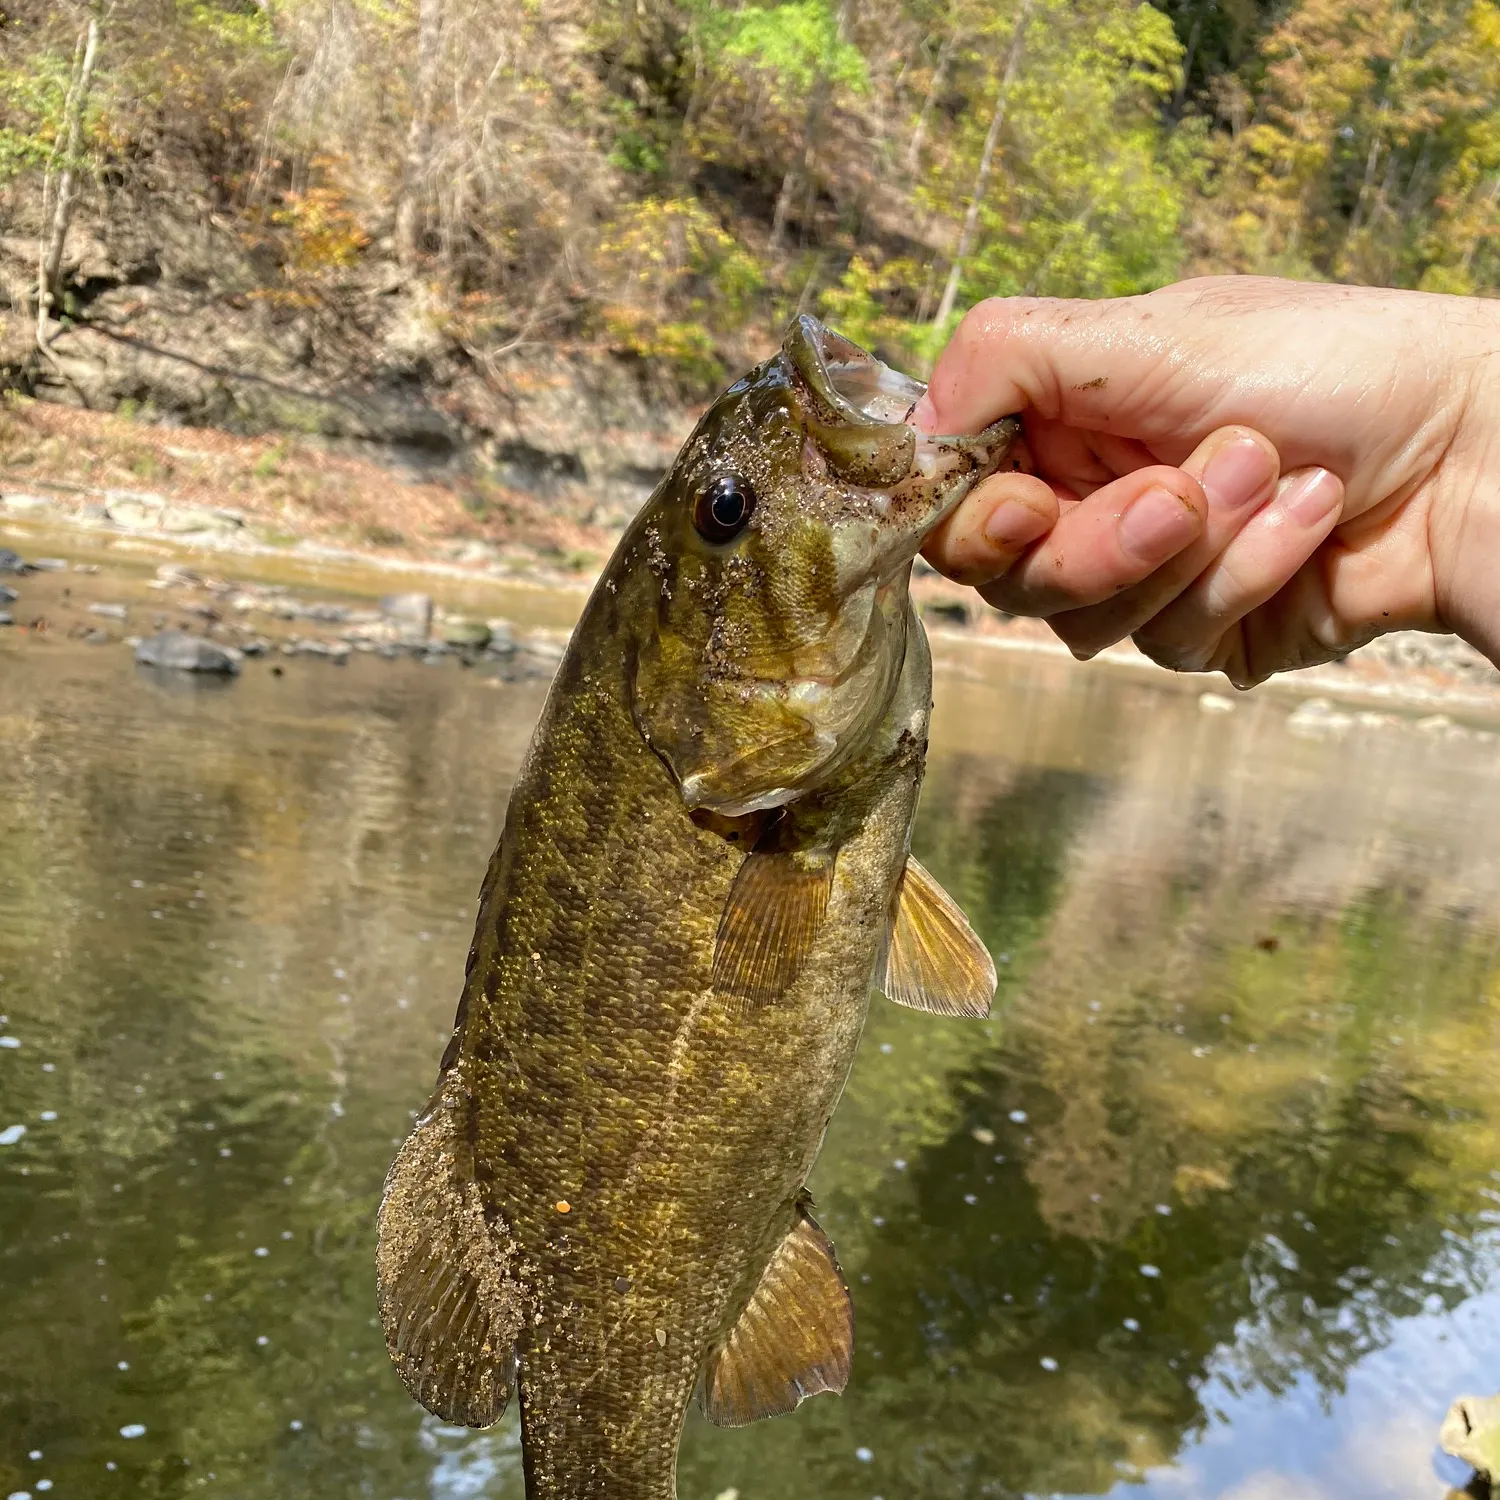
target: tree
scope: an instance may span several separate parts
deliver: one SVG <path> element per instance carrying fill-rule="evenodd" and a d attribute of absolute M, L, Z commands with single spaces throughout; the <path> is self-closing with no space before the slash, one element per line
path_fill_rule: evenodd
<path fill-rule="evenodd" d="M 74 68 L 63 109 L 62 131 L 56 141 L 43 178 L 42 191 L 43 232 L 38 246 L 37 344 L 45 350 L 47 321 L 59 291 L 58 281 L 66 239 L 77 200 L 76 179 L 80 156 L 83 119 L 89 98 L 99 46 L 99 22 L 92 14 L 76 44 Z M 49 220 L 47 206 L 53 170 L 58 171 L 55 200 Z"/>
<path fill-rule="evenodd" d="M 398 255 L 405 269 L 413 269 L 418 255 L 422 195 L 430 168 L 433 127 L 432 116 L 442 41 L 443 0 L 418 0 L 415 72 L 403 162 L 403 174 L 395 210 L 395 238 Z"/>
<path fill-rule="evenodd" d="M 1034 0 L 1023 0 L 994 103 L 968 207 L 952 260 L 949 273 L 934 321 L 941 326 L 946 325 L 954 307 L 965 261 L 976 231 L 1000 133 L 1004 124 L 1007 101 L 1021 60 L 1027 25 L 1031 15 Z"/>

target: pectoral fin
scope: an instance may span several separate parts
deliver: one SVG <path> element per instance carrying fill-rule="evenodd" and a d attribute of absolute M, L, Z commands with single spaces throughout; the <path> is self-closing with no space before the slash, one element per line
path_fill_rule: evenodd
<path fill-rule="evenodd" d="M 718 929 L 713 966 L 713 985 L 719 993 L 755 1003 L 773 1000 L 790 986 L 806 962 L 826 912 L 833 875 L 833 860 L 803 864 L 793 855 L 782 853 L 752 853 L 743 861 L 732 886 Z"/>
<path fill-rule="evenodd" d="M 954 901 L 915 859 L 909 857 L 900 882 L 881 988 L 890 1000 L 910 1008 L 942 1015 L 982 1018 L 988 1015 L 996 987 L 996 971 L 990 955 Z"/>
<path fill-rule="evenodd" d="M 824 1391 L 841 1392 L 848 1380 L 853 1344 L 853 1307 L 830 1241 L 799 1203 L 799 1219 L 774 1254 L 752 1296 L 724 1343 L 708 1360 L 699 1385 L 699 1402 L 709 1420 L 720 1426 L 743 1426 L 761 1418 L 792 1411 L 805 1397 Z"/>
<path fill-rule="evenodd" d="M 464 1105 L 456 1087 L 446 1088 L 400 1150 L 388 1176 L 378 1218 L 377 1276 L 379 1309 L 391 1358 L 412 1396 L 444 1421 L 474 1427 L 492 1426 L 504 1412 L 515 1374 L 515 1343 L 522 1323 L 522 1301 L 507 1268 L 513 1251 L 502 1228 L 487 1220 L 478 1185 L 462 1165 L 466 1155 L 454 1124 Z"/>

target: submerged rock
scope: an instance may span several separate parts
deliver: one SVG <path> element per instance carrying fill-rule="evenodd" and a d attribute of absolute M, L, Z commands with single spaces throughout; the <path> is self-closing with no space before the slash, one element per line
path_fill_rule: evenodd
<path fill-rule="evenodd" d="M 179 631 L 166 631 L 140 641 L 135 650 L 135 660 L 141 664 L 174 670 L 234 675 L 240 671 L 238 654 L 204 639 Z"/>
<path fill-rule="evenodd" d="M 490 644 L 491 630 L 486 622 L 454 617 L 444 621 L 441 628 L 441 639 L 449 646 L 482 649 Z"/>
<path fill-rule="evenodd" d="M 1439 1440 L 1444 1451 L 1464 1461 L 1492 1481 L 1500 1477 L 1500 1395 L 1483 1397 L 1463 1396 L 1452 1404 L 1441 1426 Z"/>
<path fill-rule="evenodd" d="M 9 548 L 0 547 L 0 574 L 23 574 L 30 570 L 28 566 L 18 554 Z"/>
<path fill-rule="evenodd" d="M 87 606 L 88 612 L 98 616 L 122 621 L 127 618 L 127 606 L 119 603 L 95 603 Z"/>

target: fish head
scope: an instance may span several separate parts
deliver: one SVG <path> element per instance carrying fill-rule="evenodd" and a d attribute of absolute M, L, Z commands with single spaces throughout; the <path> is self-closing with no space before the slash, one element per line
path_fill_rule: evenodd
<path fill-rule="evenodd" d="M 644 738 L 672 772 L 686 804 L 730 817 L 783 805 L 823 783 L 861 747 L 889 705 L 905 657 L 910 569 L 923 540 L 978 481 L 1004 465 L 1019 428 L 1010 417 L 973 436 L 934 437 L 918 432 L 908 420 L 924 387 L 806 315 L 794 321 L 779 351 L 713 402 L 631 530 L 622 562 L 649 601 L 636 641 L 631 711 Z"/>

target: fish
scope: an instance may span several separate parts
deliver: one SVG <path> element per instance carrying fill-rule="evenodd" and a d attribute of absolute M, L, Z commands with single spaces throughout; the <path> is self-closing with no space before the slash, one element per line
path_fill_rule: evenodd
<path fill-rule="evenodd" d="M 952 1017 L 988 1015 L 996 986 L 994 963 L 958 907 L 909 852 L 931 711 L 931 658 L 908 584 L 921 542 L 977 482 L 1006 464 L 1019 431 L 1010 417 L 974 435 L 930 437 L 908 421 L 924 388 L 809 316 L 797 317 L 778 351 L 714 400 L 607 562 L 569 642 L 512 791 L 499 844 L 485 875 L 461 999 L 434 1091 L 389 1170 L 377 1222 L 377 1301 L 390 1355 L 411 1396 L 447 1423 L 489 1427 L 517 1395 L 527 1500 L 673 1500 L 679 1435 L 694 1398 L 713 1424 L 740 1427 L 847 1384 L 853 1347 L 852 1297 L 805 1185 L 854 1058 L 873 990 L 904 1006 Z"/>

